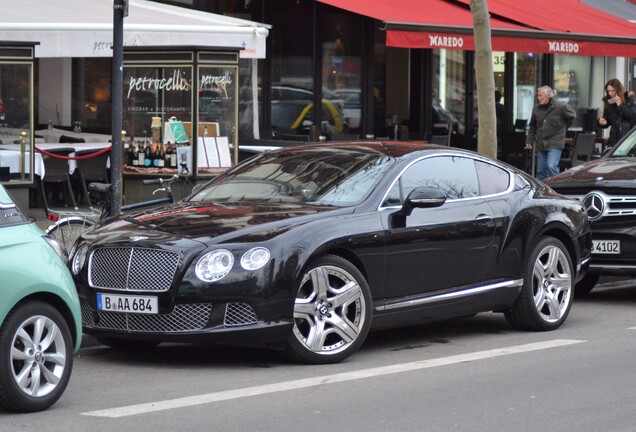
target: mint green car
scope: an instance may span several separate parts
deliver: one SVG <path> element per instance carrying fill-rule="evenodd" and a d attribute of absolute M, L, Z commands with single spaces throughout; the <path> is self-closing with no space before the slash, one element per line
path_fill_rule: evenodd
<path fill-rule="evenodd" d="M 21 412 L 30 412 L 44 410 L 56 402 L 67 387 L 72 369 L 74 352 L 80 348 L 82 333 L 79 300 L 71 275 L 66 267 L 62 248 L 55 241 L 50 239 L 20 211 L 4 188 L 0 184 L 0 409 Z"/>

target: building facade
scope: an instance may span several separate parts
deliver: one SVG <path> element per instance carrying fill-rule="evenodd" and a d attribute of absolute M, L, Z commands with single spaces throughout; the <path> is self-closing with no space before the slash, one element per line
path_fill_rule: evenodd
<path fill-rule="evenodd" d="M 462 49 L 460 39 L 451 35 L 432 48 L 401 48 L 387 45 L 387 22 L 327 4 L 338 3 L 307 0 L 181 1 L 171 3 L 249 19 L 272 25 L 267 44 L 267 57 L 258 64 L 259 90 L 258 132 L 251 129 L 250 114 L 240 110 L 242 139 L 309 133 L 308 123 L 315 124 L 328 139 L 370 136 L 422 140 L 451 131 L 451 145 L 476 149 L 477 109 L 473 50 Z M 594 130 L 596 117 L 601 108 L 605 82 L 611 78 L 619 78 L 627 88 L 634 88 L 633 60 L 629 58 L 597 55 L 581 55 L 568 45 L 558 53 L 523 51 L 493 51 L 494 84 L 501 95 L 504 109 L 501 121 L 505 131 L 513 131 L 530 118 L 537 86 L 550 85 L 555 89 L 557 98 L 571 105 L 579 114 L 573 129 Z M 299 99 L 323 108 L 297 121 L 306 105 L 288 99 Z M 339 126 L 332 105 L 344 116 L 343 126 Z M 241 100 L 241 106 L 250 107 L 250 100 Z"/>

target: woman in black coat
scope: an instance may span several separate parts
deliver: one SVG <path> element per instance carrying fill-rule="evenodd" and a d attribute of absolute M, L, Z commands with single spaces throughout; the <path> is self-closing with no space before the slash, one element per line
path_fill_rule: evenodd
<path fill-rule="evenodd" d="M 622 83 L 617 79 L 610 79 L 605 86 L 606 95 L 603 99 L 604 103 L 604 109 L 603 114 L 598 120 L 599 127 L 604 128 L 611 127 L 610 134 L 607 144 L 608 148 L 616 144 L 629 129 L 636 120 L 636 112 L 630 108 L 625 99 L 625 92 Z"/>

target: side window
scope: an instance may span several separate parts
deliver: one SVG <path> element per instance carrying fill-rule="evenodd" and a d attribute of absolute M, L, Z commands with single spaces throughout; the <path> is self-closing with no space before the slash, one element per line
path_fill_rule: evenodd
<path fill-rule="evenodd" d="M 506 171 L 494 165 L 476 160 L 475 165 L 479 182 L 480 195 L 490 195 L 504 192 L 508 189 L 510 182 L 510 174 Z"/>
<path fill-rule="evenodd" d="M 474 197 L 479 195 L 479 184 L 474 159 L 454 156 L 440 156 L 423 159 L 415 163 L 406 170 L 390 191 L 383 205 L 388 206 L 401 204 L 411 191 L 417 187 L 424 186 L 435 187 L 445 193 L 448 199 L 457 199 Z"/>

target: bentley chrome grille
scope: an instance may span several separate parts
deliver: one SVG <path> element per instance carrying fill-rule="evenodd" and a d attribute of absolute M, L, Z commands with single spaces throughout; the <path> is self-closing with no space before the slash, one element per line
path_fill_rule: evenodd
<path fill-rule="evenodd" d="M 249 304 L 245 303 L 227 303 L 224 320 L 224 326 L 228 327 L 232 327 L 253 324 L 257 322 L 257 317 L 255 312 Z"/>
<path fill-rule="evenodd" d="M 212 309 L 212 304 L 178 304 L 170 314 L 142 314 L 100 311 L 93 310 L 86 300 L 81 300 L 82 321 L 83 325 L 93 328 L 137 332 L 169 333 L 194 331 L 203 329 L 208 322 Z"/>
<path fill-rule="evenodd" d="M 179 264 L 179 254 L 175 252 L 145 248 L 101 248 L 91 254 L 89 262 L 89 285 L 94 288 L 102 288 L 132 291 L 165 291 L 170 288 Z"/>

